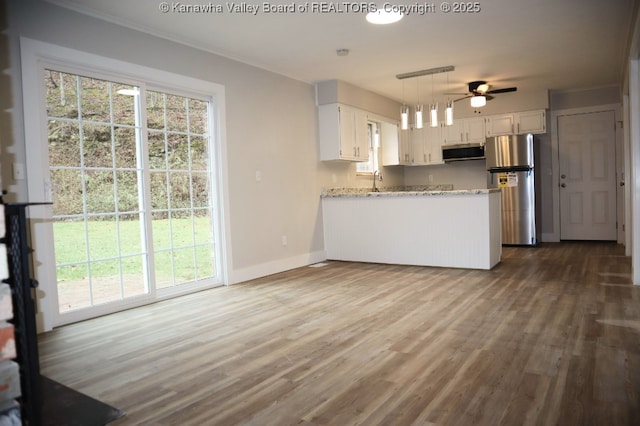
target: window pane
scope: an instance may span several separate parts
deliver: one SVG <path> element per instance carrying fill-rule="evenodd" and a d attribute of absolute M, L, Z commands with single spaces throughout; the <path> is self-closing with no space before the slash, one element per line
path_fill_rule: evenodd
<path fill-rule="evenodd" d="M 144 251 L 142 245 L 142 225 L 139 214 L 124 214 L 119 216 L 119 233 L 121 252 L 122 255 L 144 254 Z"/>
<path fill-rule="evenodd" d="M 189 170 L 189 149 L 188 138 L 186 135 L 174 134 L 168 134 L 169 165 L 170 169 L 174 169 Z"/>
<path fill-rule="evenodd" d="M 200 170 L 207 171 L 209 166 L 207 144 L 207 139 L 200 137 L 192 137 L 190 145 L 191 149 L 191 166 L 192 170 Z"/>
<path fill-rule="evenodd" d="M 213 246 L 209 245 L 204 246 L 200 246 L 196 248 L 197 278 L 203 278 L 210 277 L 214 275 L 214 267 L 213 250 Z"/>
<path fill-rule="evenodd" d="M 147 136 L 148 140 L 149 167 L 152 169 L 156 169 L 165 170 L 167 167 L 167 157 L 165 137 L 165 133 L 161 132 L 152 132 L 150 131 Z"/>
<path fill-rule="evenodd" d="M 81 163 L 80 134 L 77 122 L 69 122 L 49 120 L 48 125 L 49 157 L 50 166 L 59 166 L 80 167 Z"/>
<path fill-rule="evenodd" d="M 195 236 L 194 241 L 196 245 L 209 244 L 213 243 L 213 232 L 212 234 L 213 225 L 211 219 L 208 215 L 208 211 L 204 212 L 196 212 L 196 215 L 194 223 L 195 225 Z"/>
<path fill-rule="evenodd" d="M 169 221 L 166 214 L 154 213 L 153 222 L 153 242 L 155 250 L 166 250 L 171 248 L 171 233 L 170 228 Z"/>
<path fill-rule="evenodd" d="M 123 295 L 121 281 L 120 261 L 117 259 L 112 260 L 99 261 L 90 263 L 91 277 L 91 282 L 93 302 L 94 305 L 122 299 Z"/>
<path fill-rule="evenodd" d="M 192 175 L 192 183 L 193 205 L 196 208 L 209 206 L 210 202 L 209 197 L 209 188 L 210 182 L 208 173 L 197 173 L 193 172 Z"/>
<path fill-rule="evenodd" d="M 126 257 L 122 259 L 124 297 L 128 297 L 145 294 L 149 291 L 146 282 L 146 277 L 144 273 L 144 265 L 146 261 L 146 256 L 136 256 L 134 257 Z"/>
<path fill-rule="evenodd" d="M 193 134 L 203 134 L 207 133 L 207 103 L 202 101 L 193 99 L 189 99 L 189 132 Z"/>
<path fill-rule="evenodd" d="M 56 253 L 56 262 L 59 264 L 65 264 L 69 263 L 82 264 L 87 261 L 86 239 L 85 236 L 86 232 L 85 223 L 83 219 L 73 221 L 69 220 L 55 222 L 53 226 L 54 230 L 54 242 Z M 66 270 L 67 275 L 63 275 L 63 279 L 77 279 L 86 276 L 86 268 L 73 266 Z"/>
<path fill-rule="evenodd" d="M 166 128 L 170 131 L 187 132 L 187 111 L 186 107 L 187 103 L 187 98 L 173 95 L 166 95 Z"/>
<path fill-rule="evenodd" d="M 85 167 L 113 167 L 111 125 L 83 125 L 83 149 L 85 160 Z"/>
<path fill-rule="evenodd" d="M 169 174 L 170 184 L 170 204 L 172 209 L 191 208 L 190 185 L 190 177 L 188 173 L 178 172 L 172 172 Z"/>
<path fill-rule="evenodd" d="M 46 103 L 47 107 L 47 114 L 50 117 L 67 118 L 78 119 L 77 79 L 76 76 L 56 71 L 45 70 Z"/>
<path fill-rule="evenodd" d="M 137 168 L 137 147 L 136 132 L 134 128 L 128 128 L 116 127 L 114 130 L 115 152 L 116 158 L 116 167 L 123 168 Z"/>
<path fill-rule="evenodd" d="M 53 213 L 55 216 L 68 215 L 78 215 L 83 214 L 83 198 L 82 175 L 79 169 L 51 169 L 50 173 L 53 195 Z"/>
<path fill-rule="evenodd" d="M 174 285 L 173 256 L 170 251 L 163 251 L 159 252 L 157 251 L 154 253 L 155 269 L 156 287 L 160 289 L 170 287 Z"/>
<path fill-rule="evenodd" d="M 139 92 L 139 88 L 128 85 L 113 83 L 112 85 L 113 107 L 113 123 L 134 126 L 135 124 L 135 97 Z"/>
<path fill-rule="evenodd" d="M 116 227 L 115 216 L 108 216 L 97 219 L 87 221 L 87 235 L 89 247 L 89 256 L 91 260 L 107 259 L 117 257 L 119 253 Z"/>
<path fill-rule="evenodd" d="M 81 115 L 84 120 L 88 121 L 108 123 L 111 121 L 110 108 L 110 102 L 109 83 L 105 81 L 86 77 L 80 77 L 81 89 Z"/>
<path fill-rule="evenodd" d="M 84 172 L 85 182 L 85 200 L 88 213 L 110 213 L 115 211 L 114 180 L 113 171 L 93 170 L 88 170 Z"/>
<path fill-rule="evenodd" d="M 157 172 L 159 173 L 151 172 L 150 175 L 151 197 L 151 203 L 152 209 L 157 210 L 168 210 L 168 178 L 166 172 Z"/>
<path fill-rule="evenodd" d="M 116 171 L 117 191 L 118 211 L 123 212 L 129 212 L 138 211 L 141 209 L 139 204 L 138 181 L 137 171 Z"/>
<path fill-rule="evenodd" d="M 151 91 L 147 91 L 146 101 L 147 101 L 146 109 L 147 113 L 147 127 L 150 129 L 156 129 L 160 130 L 165 128 L 164 108 L 165 96 L 160 93 Z"/>
<path fill-rule="evenodd" d="M 60 266 L 56 267 L 58 283 L 58 300 L 60 312 L 64 312 L 85 307 L 91 306 L 91 292 L 88 275 L 87 264 L 79 264 L 75 265 Z"/>

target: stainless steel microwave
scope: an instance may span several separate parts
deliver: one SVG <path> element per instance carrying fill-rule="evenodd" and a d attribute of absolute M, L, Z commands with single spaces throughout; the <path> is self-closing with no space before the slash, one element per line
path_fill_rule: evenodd
<path fill-rule="evenodd" d="M 485 157 L 485 149 L 484 144 L 476 143 L 474 144 L 463 144 L 442 146 L 442 155 L 444 162 L 448 162 L 469 160 L 484 159 Z"/>

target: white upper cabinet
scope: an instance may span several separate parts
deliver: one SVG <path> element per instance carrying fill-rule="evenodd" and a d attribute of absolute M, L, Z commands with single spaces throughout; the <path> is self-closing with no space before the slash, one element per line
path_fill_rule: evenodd
<path fill-rule="evenodd" d="M 497 115 L 486 117 L 486 137 L 506 135 L 531 133 L 538 134 L 546 132 L 546 117 L 545 110 L 536 110 L 534 111 L 520 112 L 509 114 Z"/>
<path fill-rule="evenodd" d="M 398 165 L 404 164 L 405 158 L 406 147 L 403 147 L 401 142 L 399 129 L 397 124 L 383 121 L 380 122 L 380 126 L 381 162 L 383 166 Z"/>
<path fill-rule="evenodd" d="M 519 134 L 531 133 L 536 134 L 546 133 L 546 115 L 544 110 L 522 112 L 514 114 L 516 129 L 516 133 Z"/>
<path fill-rule="evenodd" d="M 486 137 L 489 137 L 514 134 L 514 119 L 513 114 L 505 114 L 501 115 L 496 115 L 487 117 L 485 121 L 486 129 Z"/>
<path fill-rule="evenodd" d="M 366 111 L 340 104 L 329 104 L 318 106 L 319 122 L 320 154 L 320 160 L 368 161 L 368 120 Z"/>
<path fill-rule="evenodd" d="M 485 133 L 485 119 L 480 117 L 480 118 L 455 119 L 452 125 L 444 127 L 444 138 L 443 143 L 447 145 L 451 145 L 469 143 L 484 143 L 486 138 Z"/>

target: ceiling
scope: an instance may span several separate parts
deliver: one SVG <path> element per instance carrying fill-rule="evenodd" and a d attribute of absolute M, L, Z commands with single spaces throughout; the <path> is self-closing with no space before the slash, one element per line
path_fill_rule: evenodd
<path fill-rule="evenodd" d="M 422 14 L 409 14 L 397 23 L 378 27 L 366 22 L 364 13 L 346 10 L 364 3 L 340 1 L 326 4 L 343 10 L 321 12 L 265 13 L 262 1 L 250 0 L 240 3 L 260 5 L 258 14 L 230 12 L 227 8 L 233 1 L 168 0 L 169 6 L 194 4 L 219 5 L 224 11 L 213 13 L 180 13 L 174 10 L 167 13 L 159 12 L 161 0 L 47 0 L 52 3 L 234 59 L 306 82 L 339 79 L 399 101 L 413 102 L 419 90 L 424 98 L 444 92 L 466 92 L 468 81 L 487 80 L 493 89 L 515 86 L 521 91 L 559 90 L 564 91 L 621 84 L 629 30 L 636 12 L 635 0 L 479 0 L 480 11 L 476 13 L 444 13 L 439 10 L 441 0 L 432 2 L 435 10 Z M 448 65 L 456 67 L 453 72 L 398 81 L 395 75 Z M 295 0 L 296 6 L 322 2 L 318 1 Z M 269 4 L 291 4 L 292 0 L 270 0 Z M 348 56 L 337 56 L 336 49 L 350 49 Z M 395 4 L 423 5 L 428 3 L 399 1 Z"/>

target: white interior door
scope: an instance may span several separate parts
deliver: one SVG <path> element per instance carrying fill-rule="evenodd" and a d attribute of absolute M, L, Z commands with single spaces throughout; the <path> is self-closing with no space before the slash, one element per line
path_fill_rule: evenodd
<path fill-rule="evenodd" d="M 616 187 L 615 154 L 615 117 L 613 111 L 562 116 L 558 117 L 559 158 L 560 162 L 560 188 L 561 240 L 616 240 Z"/>

